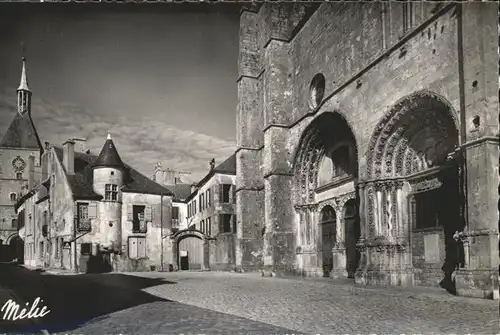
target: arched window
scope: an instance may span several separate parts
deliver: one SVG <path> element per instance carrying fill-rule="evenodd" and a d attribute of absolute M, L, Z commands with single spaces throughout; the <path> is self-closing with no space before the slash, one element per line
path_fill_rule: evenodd
<path fill-rule="evenodd" d="M 11 220 L 11 228 L 17 228 L 17 218 L 16 220 L 15 218 Z"/>
<path fill-rule="evenodd" d="M 346 175 L 350 173 L 350 151 L 348 145 L 343 145 L 338 148 L 334 151 L 333 151 L 331 155 L 333 164 L 333 178 L 340 177 Z"/>
<path fill-rule="evenodd" d="M 10 200 L 12 201 L 16 201 L 17 199 L 17 194 L 15 193 L 10 193 Z"/>

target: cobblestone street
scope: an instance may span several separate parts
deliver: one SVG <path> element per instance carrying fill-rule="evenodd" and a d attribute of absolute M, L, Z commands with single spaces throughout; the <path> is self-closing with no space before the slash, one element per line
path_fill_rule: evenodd
<path fill-rule="evenodd" d="M 179 272 L 175 273 L 140 273 L 134 275 L 153 278 L 163 277 L 172 283 L 149 287 L 143 291 L 174 302 L 155 302 L 126 309 L 93 321 L 78 329 L 78 333 L 107 333 L 111 332 L 134 333 L 189 333 L 193 334 L 208 333 L 257 333 L 261 334 L 280 333 L 330 334 L 347 333 L 351 334 L 384 333 L 470 333 L 495 334 L 499 332 L 498 301 L 456 297 L 437 289 L 417 288 L 405 289 L 397 288 L 363 287 L 344 281 L 335 281 L 324 279 L 278 278 L 264 278 L 257 274 L 246 274 L 211 272 Z"/>

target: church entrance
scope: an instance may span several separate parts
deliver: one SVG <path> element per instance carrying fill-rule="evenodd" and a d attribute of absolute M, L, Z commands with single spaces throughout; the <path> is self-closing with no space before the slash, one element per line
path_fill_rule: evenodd
<path fill-rule="evenodd" d="M 337 234 L 336 233 L 337 226 L 335 210 L 329 205 L 324 207 L 321 211 L 321 220 L 320 224 L 321 226 L 322 248 L 322 259 L 323 277 L 329 277 L 330 273 L 333 269 L 333 257 L 332 250 L 336 243 Z"/>
<path fill-rule="evenodd" d="M 345 205 L 345 214 L 344 218 L 345 222 L 345 236 L 346 258 L 346 267 L 348 278 L 354 278 L 355 273 L 358 266 L 359 261 L 360 257 L 360 253 L 357 249 L 356 245 L 360 237 L 361 231 L 360 227 L 360 223 L 358 213 L 358 207 L 356 199 L 352 199 L 347 201 Z"/>

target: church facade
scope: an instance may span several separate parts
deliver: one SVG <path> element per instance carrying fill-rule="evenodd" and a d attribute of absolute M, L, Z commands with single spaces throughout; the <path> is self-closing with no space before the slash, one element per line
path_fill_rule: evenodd
<path fill-rule="evenodd" d="M 242 271 L 262 271 L 263 275 L 276 276 L 288 274 L 310 276 L 347 277 L 364 284 L 437 286 L 452 266 L 455 290 L 459 295 L 498 299 L 499 276 L 497 187 L 499 183 L 498 110 L 499 102 L 497 5 L 487 3 L 378 3 L 267 4 L 248 6 L 240 14 L 240 44 L 238 85 L 236 207 L 237 224 L 236 267 Z"/>

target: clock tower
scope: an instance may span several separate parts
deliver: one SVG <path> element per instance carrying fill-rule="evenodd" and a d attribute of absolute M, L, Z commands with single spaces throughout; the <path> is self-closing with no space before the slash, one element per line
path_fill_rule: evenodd
<path fill-rule="evenodd" d="M 14 247 L 19 239 L 18 232 L 17 218 L 14 206 L 19 198 L 21 192 L 28 184 L 29 174 L 32 173 L 36 182 L 38 174 L 36 172 L 39 168 L 40 157 L 43 150 L 40 140 L 31 117 L 31 105 L 32 91 L 28 88 L 27 71 L 27 61 L 23 56 L 21 67 L 21 78 L 20 83 L 17 89 L 17 107 L 13 114 L 13 119 L 8 129 L 1 138 L 0 147 L 0 244 L 9 244 Z M 29 164 L 30 156 L 34 156 L 34 167 L 32 171 L 27 171 L 30 169 Z"/>

